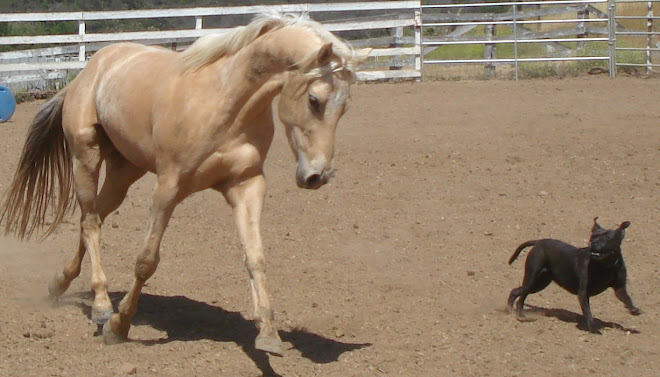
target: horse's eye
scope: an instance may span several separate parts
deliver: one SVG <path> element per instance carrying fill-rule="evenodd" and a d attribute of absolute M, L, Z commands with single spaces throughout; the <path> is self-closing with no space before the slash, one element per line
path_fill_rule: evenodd
<path fill-rule="evenodd" d="M 309 104 L 313 112 L 317 113 L 317 114 L 321 112 L 321 103 L 319 99 L 315 96 L 311 94 L 309 94 Z"/>

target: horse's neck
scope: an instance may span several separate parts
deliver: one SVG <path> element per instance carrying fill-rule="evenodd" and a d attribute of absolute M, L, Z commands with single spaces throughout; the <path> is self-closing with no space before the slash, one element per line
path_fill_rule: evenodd
<path fill-rule="evenodd" d="M 230 58 L 229 66 L 237 69 L 229 74 L 240 74 L 236 77 L 243 81 L 244 85 L 259 87 L 268 82 L 280 82 L 283 86 L 287 73 L 295 69 L 297 64 L 309 53 L 313 51 L 315 40 L 304 33 L 298 28 L 283 28 L 263 35 Z"/>
<path fill-rule="evenodd" d="M 199 71 L 189 73 L 189 79 L 184 78 L 182 82 L 193 83 L 201 88 L 205 88 L 203 95 L 200 88 L 198 95 L 221 102 L 224 110 L 218 114 L 220 118 L 212 121 L 217 123 L 221 128 L 251 126 L 246 123 L 251 117 L 258 117 L 266 111 L 269 111 L 274 98 L 281 92 L 287 77 L 287 63 L 283 60 L 273 59 L 272 54 L 263 43 L 253 43 L 232 56 L 222 58 Z"/>
<path fill-rule="evenodd" d="M 312 47 L 304 47 L 310 43 L 302 44 L 291 40 L 293 32 L 282 29 L 263 36 L 234 55 L 225 59 L 221 59 L 215 63 L 214 71 L 223 76 L 222 80 L 225 84 L 223 89 L 231 93 L 232 101 L 245 110 L 260 112 L 270 105 L 275 97 L 280 93 L 290 73 L 296 65 Z"/>

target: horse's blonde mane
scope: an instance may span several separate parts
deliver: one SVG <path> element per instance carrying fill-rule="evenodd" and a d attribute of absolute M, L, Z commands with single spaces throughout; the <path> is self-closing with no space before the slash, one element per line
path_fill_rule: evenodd
<path fill-rule="evenodd" d="M 247 25 L 237 27 L 224 34 L 212 34 L 201 37 L 180 54 L 180 60 L 184 71 L 194 71 L 214 62 L 223 57 L 233 55 L 262 35 L 289 26 L 300 27 L 311 31 L 315 34 L 325 43 L 333 42 L 333 52 L 339 60 L 333 62 L 325 67 L 313 68 L 305 73 L 316 76 L 320 76 L 332 71 L 347 70 L 352 74 L 354 70 L 350 66 L 350 61 L 353 56 L 353 48 L 322 27 L 322 25 L 308 18 L 307 14 L 283 14 L 275 12 L 263 12 Z M 311 67 L 317 51 L 313 51 L 296 64 L 299 67 Z"/>

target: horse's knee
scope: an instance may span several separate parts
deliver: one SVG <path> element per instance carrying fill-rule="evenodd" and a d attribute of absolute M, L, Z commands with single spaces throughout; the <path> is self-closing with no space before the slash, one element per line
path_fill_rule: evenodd
<path fill-rule="evenodd" d="M 94 292 L 98 292 L 103 291 L 107 289 L 107 279 L 104 277 L 93 277 L 91 281 L 91 287 Z"/>
<path fill-rule="evenodd" d="M 83 234 L 87 234 L 92 231 L 98 231 L 102 224 L 101 220 L 98 215 L 85 214 L 81 217 L 80 222 L 80 229 Z"/>
<path fill-rule="evenodd" d="M 265 257 L 262 255 L 257 256 L 247 257 L 246 256 L 245 263 L 246 267 L 249 272 L 264 272 L 266 267 Z"/>

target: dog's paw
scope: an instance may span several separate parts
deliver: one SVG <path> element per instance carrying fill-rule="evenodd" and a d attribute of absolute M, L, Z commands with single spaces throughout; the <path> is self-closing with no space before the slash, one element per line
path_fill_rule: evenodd
<path fill-rule="evenodd" d="M 599 328 L 595 326 L 595 324 L 591 323 L 593 324 L 586 324 L 586 328 L 587 332 L 592 333 L 590 334 L 602 335 L 602 334 Z"/>
<path fill-rule="evenodd" d="M 517 315 L 516 318 L 519 322 L 533 322 L 537 320 L 538 319 L 533 317 L 521 315 Z"/>
<path fill-rule="evenodd" d="M 642 314 L 642 313 L 641 309 L 637 308 L 633 308 L 629 309 L 630 314 L 637 316 Z"/>

